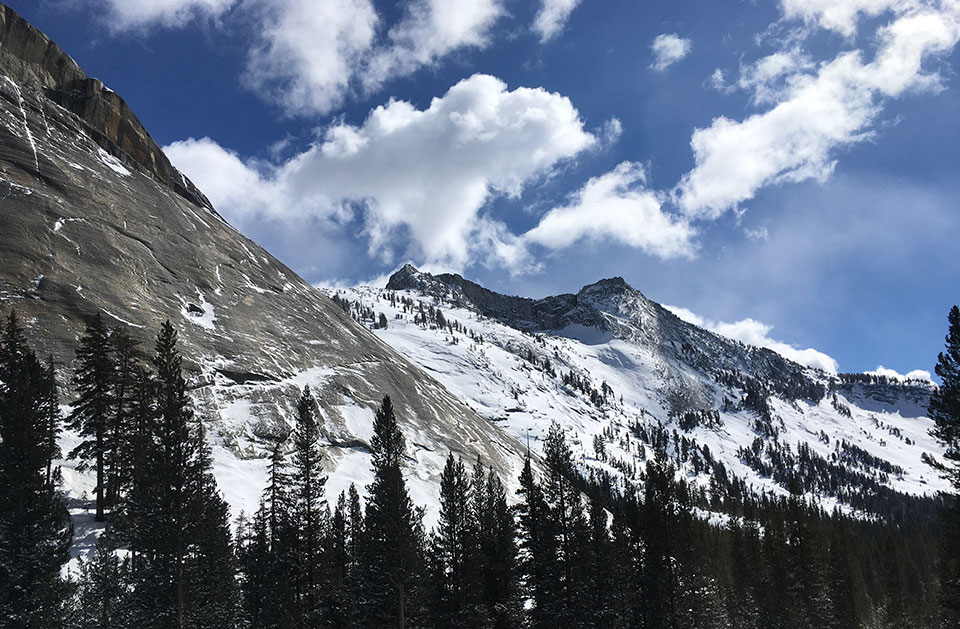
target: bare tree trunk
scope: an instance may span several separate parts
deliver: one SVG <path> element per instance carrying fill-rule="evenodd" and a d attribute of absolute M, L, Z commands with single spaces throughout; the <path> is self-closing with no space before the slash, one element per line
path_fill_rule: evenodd
<path fill-rule="evenodd" d="M 101 522 L 105 521 L 104 504 L 104 477 L 103 428 L 98 426 L 96 437 L 97 450 L 96 457 L 97 477 L 96 500 L 96 521 Z"/>

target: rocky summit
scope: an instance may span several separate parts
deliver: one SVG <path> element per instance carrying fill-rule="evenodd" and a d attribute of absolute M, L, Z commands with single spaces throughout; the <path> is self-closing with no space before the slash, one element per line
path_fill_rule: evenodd
<path fill-rule="evenodd" d="M 309 384 L 321 407 L 332 491 L 352 481 L 365 485 L 374 408 L 385 393 L 392 396 L 416 461 L 414 485 L 421 494 L 430 494 L 448 451 L 492 464 L 504 478 L 515 478 L 524 453 L 518 444 L 455 398 L 434 380 L 344 313 L 337 305 L 227 223 L 197 188 L 175 169 L 120 96 L 84 73 L 72 58 L 13 11 L 0 4 L 0 312 L 16 309 L 40 355 L 51 356 L 63 374 L 70 374 L 79 335 L 88 319 L 100 311 L 109 325 L 124 325 L 149 356 L 160 323 L 169 317 L 178 329 L 192 394 L 214 445 L 221 485 L 233 506 L 253 511 L 262 485 L 262 457 L 271 438 L 286 432 L 299 391 Z"/>
<path fill-rule="evenodd" d="M 370 286 L 336 290 L 333 294 L 359 319 L 373 322 L 381 313 L 393 323 L 375 333 L 436 376 L 447 388 L 520 441 L 532 440 L 532 450 L 540 450 L 547 427 L 557 421 L 571 438 L 571 446 L 584 470 L 601 477 L 636 483 L 653 447 L 663 450 L 694 485 L 715 488 L 729 481 L 753 495 L 804 493 L 812 502 L 885 518 L 902 497 L 932 495 L 946 487 L 935 463 L 943 451 L 929 433 L 933 422 L 925 416 L 934 387 L 931 382 L 892 379 L 864 374 L 836 374 L 800 365 L 771 350 L 748 345 L 690 324 L 617 277 L 589 284 L 575 293 L 532 299 L 498 294 L 458 275 L 425 273 L 407 264 L 391 276 L 385 289 Z"/>

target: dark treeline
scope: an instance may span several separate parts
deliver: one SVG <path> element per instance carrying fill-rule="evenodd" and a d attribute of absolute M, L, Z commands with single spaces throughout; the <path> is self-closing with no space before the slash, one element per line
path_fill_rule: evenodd
<path fill-rule="evenodd" d="M 425 509 L 412 501 L 403 470 L 408 448 L 389 396 L 377 410 L 371 443 L 373 483 L 327 498 L 318 405 L 307 387 L 298 400 L 291 433 L 274 444 L 259 510 L 231 525 L 227 506 L 216 487 L 201 419 L 191 409 L 173 325 L 162 325 L 149 359 L 123 329 L 108 330 L 99 316 L 92 319 L 79 343 L 69 416 L 61 420 L 54 368 L 36 359 L 13 314 L 5 320 L 0 343 L 0 626 L 22 628 L 262 628 L 367 627 L 507 628 L 606 627 L 675 628 L 817 628 L 954 627 L 957 579 L 955 506 L 905 498 L 890 517 L 850 517 L 807 504 L 799 487 L 789 498 L 729 496 L 717 506 L 703 500 L 704 490 L 687 484 L 657 439 L 637 484 L 624 486 L 605 474 L 584 475 L 558 425 L 550 426 L 541 460 L 528 456 L 518 479 L 502 479 L 482 462 L 448 456 L 439 484 L 439 519 L 431 531 L 424 529 Z M 106 523 L 95 550 L 68 579 L 61 575 L 73 536 L 54 461 L 61 455 L 76 458 L 96 476 L 95 518 Z M 950 459 L 959 460 L 956 394 L 960 393 L 960 316 L 957 312 L 956 346 L 932 410 Z M 74 451 L 59 453 L 57 440 L 63 422 L 82 438 Z M 520 487 L 511 497 L 504 482 Z"/>

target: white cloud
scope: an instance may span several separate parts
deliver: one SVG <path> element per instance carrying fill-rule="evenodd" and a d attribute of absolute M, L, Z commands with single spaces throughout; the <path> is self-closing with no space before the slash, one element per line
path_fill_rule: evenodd
<path fill-rule="evenodd" d="M 222 147 L 209 137 L 175 142 L 162 148 L 168 158 L 201 187 L 204 193 L 215 207 L 228 213 L 227 217 L 239 226 L 259 213 L 266 212 L 277 214 L 283 211 L 284 197 L 283 192 L 271 178 L 269 165 L 261 165 L 254 162 L 244 162 L 238 155 Z"/>
<path fill-rule="evenodd" d="M 691 51 L 692 45 L 691 40 L 682 38 L 679 35 L 675 34 L 662 34 L 657 36 L 654 40 L 651 46 L 651 50 L 654 56 L 654 60 L 650 67 L 657 71 L 662 71 L 671 65 L 681 60 Z"/>
<path fill-rule="evenodd" d="M 782 0 L 782 10 L 786 19 L 800 19 L 810 24 L 814 24 L 822 28 L 835 31 L 849 37 L 855 33 L 858 20 L 860 16 L 876 17 L 892 10 L 900 14 L 920 6 L 919 2 L 912 0 Z"/>
<path fill-rule="evenodd" d="M 749 318 L 733 323 L 715 322 L 702 318 L 685 307 L 663 306 L 681 319 L 725 337 L 758 347 L 767 348 L 794 362 L 808 367 L 821 369 L 829 373 L 838 373 L 838 362 L 828 355 L 812 348 L 801 349 L 770 337 L 773 326 Z"/>
<path fill-rule="evenodd" d="M 890 379 L 899 381 L 912 380 L 920 380 L 932 382 L 931 373 L 926 370 L 916 369 L 905 374 L 901 374 L 895 370 L 887 368 L 879 364 L 876 370 L 864 372 L 870 375 L 884 376 Z"/>
<path fill-rule="evenodd" d="M 389 79 L 410 74 L 421 67 L 430 65 L 455 50 L 466 47 L 484 48 L 489 43 L 491 27 L 504 12 L 499 0 L 414 0 L 407 7 L 405 18 L 391 28 L 387 36 L 389 44 L 373 51 L 363 70 L 363 83 L 367 90 L 375 89 Z"/>
<path fill-rule="evenodd" d="M 711 88 L 719 92 L 724 93 L 731 91 L 732 89 L 727 83 L 726 77 L 724 72 L 721 68 L 716 68 L 707 80 L 705 84 Z"/>
<path fill-rule="evenodd" d="M 950 51 L 960 39 L 960 5 L 952 0 L 945 0 L 939 8 L 909 12 L 878 31 L 879 46 L 872 60 L 864 63 L 862 51 L 847 51 L 810 72 L 799 71 L 785 78 L 781 90 L 770 90 L 770 78 L 804 67 L 796 58 L 767 60 L 766 70 L 755 68 L 746 81 L 757 86 L 762 100 L 773 98 L 778 102 L 769 110 L 738 121 L 719 116 L 708 128 L 694 130 L 691 141 L 696 166 L 684 176 L 676 191 L 681 208 L 691 217 L 715 218 L 753 196 L 764 186 L 810 179 L 824 180 L 834 171 L 836 150 L 871 137 L 871 126 L 882 109 L 882 102 L 910 91 L 939 89 L 939 75 L 925 71 L 924 62 Z"/>
<path fill-rule="evenodd" d="M 525 234 L 524 240 L 553 249 L 567 248 L 579 239 L 609 240 L 619 242 L 663 258 L 692 257 L 695 250 L 692 240 L 695 233 L 688 223 L 664 212 L 657 194 L 645 187 L 646 175 L 641 164 L 623 162 L 610 172 L 590 179 L 574 197 L 571 204 L 550 210 L 540 221 L 537 226 Z"/>
<path fill-rule="evenodd" d="M 256 33 L 248 51 L 244 82 L 266 100 L 278 103 L 287 113 L 297 115 L 326 114 L 337 108 L 354 92 L 372 93 L 389 80 L 410 74 L 425 66 L 431 66 L 455 51 L 466 48 L 483 48 L 490 44 L 492 27 L 505 12 L 501 0 L 410 0 L 402 17 L 387 29 L 371 0 L 86 0 L 106 6 L 111 29 L 122 30 L 156 24 L 169 27 L 183 27 L 198 17 L 219 17 L 236 5 L 254 19 Z"/>
<path fill-rule="evenodd" d="M 217 17 L 229 10 L 238 0 L 99 0 L 107 9 L 110 28 L 117 31 L 143 27 L 152 23 L 158 23 L 168 26 L 182 26 L 199 17 Z"/>
<path fill-rule="evenodd" d="M 752 64 L 741 66 L 739 79 L 737 84 L 739 88 L 753 92 L 754 102 L 758 104 L 766 104 L 775 103 L 789 95 L 788 90 L 791 85 L 791 79 L 803 80 L 798 73 L 812 69 L 814 64 L 797 48 L 786 51 L 780 51 L 764 57 Z"/>
<path fill-rule="evenodd" d="M 253 6 L 260 16 L 260 40 L 249 50 L 245 82 L 267 100 L 275 100 L 291 113 L 326 113 L 342 103 L 349 89 L 355 72 L 374 43 L 378 17 L 370 0 L 326 0 L 322 3 L 311 0 L 255 0 Z"/>
<path fill-rule="evenodd" d="M 540 36 L 541 43 L 545 43 L 558 35 L 563 29 L 574 9 L 580 4 L 580 0 L 542 0 L 540 8 L 535 17 L 533 28 Z"/>
<path fill-rule="evenodd" d="M 608 147 L 616 143 L 622 135 L 623 129 L 621 121 L 617 117 L 612 117 L 604 124 L 601 135 L 603 139 L 603 146 Z"/>
<path fill-rule="evenodd" d="M 480 211 L 495 195 L 518 195 L 529 181 L 549 173 L 559 163 L 596 144 L 596 138 L 584 130 L 579 114 L 568 98 L 537 88 L 510 89 L 499 79 L 486 75 L 475 75 L 456 84 L 422 111 L 405 101 L 393 101 L 374 109 L 360 127 L 340 123 L 328 129 L 322 140 L 303 153 L 273 168 L 243 162 L 210 139 L 190 140 L 169 146 L 171 160 L 205 191 L 225 217 L 240 222 L 257 215 L 286 220 L 308 218 L 337 221 L 360 217 L 373 255 L 389 261 L 397 255 L 413 255 L 423 261 L 461 269 L 475 254 L 499 257 L 506 263 L 519 263 L 524 255 L 516 239 Z M 413 251 L 397 250 L 408 243 Z"/>

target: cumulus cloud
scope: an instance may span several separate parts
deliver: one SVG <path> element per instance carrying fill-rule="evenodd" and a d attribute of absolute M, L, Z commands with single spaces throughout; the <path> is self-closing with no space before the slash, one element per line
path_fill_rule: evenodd
<path fill-rule="evenodd" d="M 917 8 L 921 4 L 915 0 L 782 0 L 782 10 L 786 19 L 801 19 L 808 23 L 849 36 L 855 33 L 858 20 L 861 16 L 876 17 L 892 10 L 901 13 Z"/>
<path fill-rule="evenodd" d="M 623 162 L 610 172 L 590 179 L 574 196 L 570 204 L 552 209 L 542 218 L 537 226 L 525 234 L 524 240 L 529 243 L 535 243 L 551 249 L 563 249 L 582 239 L 607 240 L 619 242 L 663 258 L 692 257 L 695 249 L 692 243 L 694 231 L 688 223 L 665 212 L 656 193 L 646 188 L 646 175 L 642 165 L 630 162 Z"/>
<path fill-rule="evenodd" d="M 259 164 L 254 161 L 244 161 L 237 154 L 222 147 L 209 137 L 175 142 L 163 148 L 168 158 L 201 187 L 204 193 L 215 207 L 227 213 L 227 217 L 236 224 L 242 226 L 250 219 L 260 213 L 265 212 L 276 215 L 283 211 L 285 201 L 283 192 L 271 175 L 272 167 L 268 164 Z"/>
<path fill-rule="evenodd" d="M 675 34 L 662 34 L 657 36 L 652 43 L 651 48 L 654 58 L 651 68 L 657 71 L 663 71 L 668 67 L 684 58 L 690 51 L 692 47 L 692 40 L 681 38 L 679 35 Z"/>
<path fill-rule="evenodd" d="M 430 65 L 454 50 L 467 47 L 483 48 L 489 43 L 491 27 L 504 12 L 499 0 L 414 0 L 407 7 L 405 17 L 390 29 L 387 36 L 389 44 L 373 51 L 363 70 L 363 83 L 367 90 L 375 89 L 389 79 L 410 74 L 421 67 Z"/>
<path fill-rule="evenodd" d="M 394 100 L 373 110 L 361 126 L 338 123 L 327 129 L 321 141 L 286 162 L 271 166 L 245 162 L 210 139 L 188 140 L 167 147 L 171 160 L 209 194 L 216 207 L 229 219 L 241 223 L 257 215 L 287 220 L 305 218 L 335 221 L 361 219 L 372 255 L 390 261 L 397 253 L 461 269 L 474 254 L 501 257 L 505 263 L 519 263 L 523 257 L 522 243 L 482 212 L 488 201 L 496 195 L 518 196 L 530 181 L 545 175 L 562 162 L 593 146 L 598 140 L 584 129 L 579 114 L 567 97 L 538 88 L 508 88 L 500 79 L 486 75 L 475 75 L 456 84 L 422 111 L 408 102 Z M 397 243 L 407 241 L 413 251 L 397 251 Z"/>
<path fill-rule="evenodd" d="M 414 0 L 406 6 L 403 16 L 383 34 L 384 25 L 371 0 L 331 0 L 319 3 L 314 0 L 251 0 L 263 24 L 258 41 L 248 55 L 247 82 L 269 100 L 276 100 L 290 115 L 326 114 L 338 107 L 354 92 L 372 94 L 391 79 L 409 75 L 423 67 L 433 65 L 456 50 L 467 48 L 484 48 L 490 43 L 490 30 L 504 12 L 500 0 Z"/>
<path fill-rule="evenodd" d="M 252 6 L 259 16 L 259 36 L 248 54 L 245 83 L 269 100 L 275 100 L 291 113 L 328 112 L 342 103 L 350 87 L 354 73 L 374 42 L 378 18 L 371 0 L 331 0 L 318 3 L 313 0 L 255 0 Z"/>
<path fill-rule="evenodd" d="M 925 70 L 925 63 L 952 50 L 960 38 L 960 4 L 946 0 L 933 7 L 913 8 L 912 3 L 884 2 L 885 8 L 904 12 L 877 32 L 878 49 L 868 62 L 860 50 L 847 51 L 809 71 L 811 64 L 801 56 L 787 52 L 774 55 L 749 68 L 743 76 L 744 86 L 754 88 L 757 102 L 772 102 L 772 108 L 737 122 L 725 117 L 716 118 L 709 127 L 694 130 L 691 141 L 696 166 L 684 176 L 676 191 L 680 206 L 691 217 L 712 219 L 750 199 L 764 186 L 810 179 L 825 180 L 834 170 L 837 150 L 867 139 L 885 101 L 912 91 L 940 89 L 939 75 Z M 784 4 L 788 15 L 803 15 L 844 32 L 867 3 L 841 2 L 845 12 L 833 14 L 827 2 L 795 0 Z"/>
<path fill-rule="evenodd" d="M 702 318 L 686 308 L 671 306 L 664 306 L 682 320 L 734 340 L 740 341 L 746 344 L 769 349 L 792 361 L 808 367 L 820 369 L 829 373 L 838 373 L 838 364 L 835 359 L 824 353 L 812 348 L 802 349 L 770 337 L 773 326 L 748 318 L 733 323 L 715 322 Z"/>
<path fill-rule="evenodd" d="M 558 35 L 563 29 L 574 9 L 580 4 L 580 0 L 543 0 L 535 18 L 533 28 L 535 32 L 539 34 L 541 43 L 545 43 Z"/>
<path fill-rule="evenodd" d="M 866 374 L 886 377 L 890 379 L 899 381 L 914 380 L 920 380 L 929 382 L 933 382 L 930 371 L 918 369 L 902 374 L 892 369 L 886 368 L 881 364 L 875 370 L 865 372 Z"/>
<path fill-rule="evenodd" d="M 244 82 L 267 100 L 276 102 L 290 115 L 326 114 L 337 108 L 354 92 L 371 93 L 391 79 L 408 75 L 425 66 L 431 66 L 458 49 L 486 47 L 490 43 L 492 27 L 505 12 L 501 0 L 413 0 L 406 4 L 402 17 L 390 26 L 384 23 L 372 0 L 121 0 L 86 0 L 105 6 L 111 29 L 122 30 L 156 24 L 169 27 L 184 27 L 197 17 L 219 17 L 236 5 L 257 24 L 247 57 Z"/>
<path fill-rule="evenodd" d="M 801 71 L 811 70 L 814 66 L 812 61 L 798 49 L 794 48 L 786 51 L 779 51 L 764 57 L 751 64 L 741 66 L 739 78 L 737 84 L 739 88 L 752 92 L 755 104 L 767 104 L 776 103 L 787 95 L 793 79 L 803 80 L 797 75 Z"/>
<path fill-rule="evenodd" d="M 124 30 L 134 28 L 140 28 L 152 23 L 158 23 L 168 26 L 182 26 L 199 17 L 215 17 L 225 14 L 238 0 L 99 0 L 108 11 L 108 22 L 112 30 Z"/>

